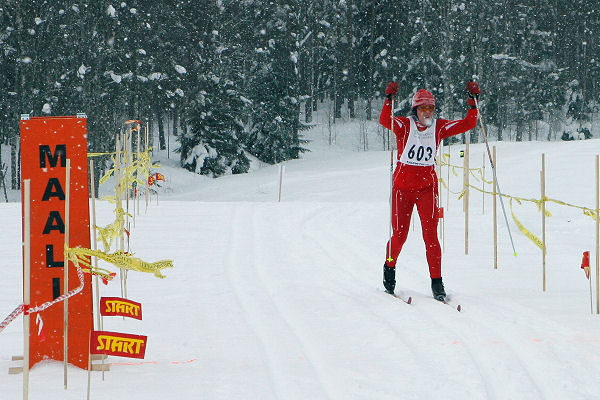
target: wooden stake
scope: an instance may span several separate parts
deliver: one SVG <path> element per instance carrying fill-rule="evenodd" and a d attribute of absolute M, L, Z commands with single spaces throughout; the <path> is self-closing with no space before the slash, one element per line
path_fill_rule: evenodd
<path fill-rule="evenodd" d="M 93 250 L 97 250 L 96 216 L 95 199 L 95 181 L 94 162 L 92 158 L 90 161 L 91 187 L 92 193 L 91 203 L 92 207 L 92 242 Z M 103 318 L 100 311 L 100 300 L 99 279 L 96 274 L 94 277 L 96 313 L 96 329 L 102 331 L 103 329 Z M 98 258 L 94 255 L 94 267 L 98 268 Z M 103 381 L 104 379 L 104 371 L 103 373 Z M 101 362 L 104 363 L 104 360 Z"/>
<path fill-rule="evenodd" d="M 65 237 L 64 241 L 65 245 L 65 249 L 69 247 L 70 208 L 70 167 L 71 169 L 70 159 L 66 159 L 66 173 L 65 196 Z M 64 344 L 63 348 L 64 358 L 64 389 L 67 390 L 67 375 L 68 353 L 68 298 L 64 300 L 64 323 L 63 340 Z M 69 263 L 67 255 L 65 250 L 64 259 L 64 294 L 68 294 L 69 286 L 68 274 L 69 270 Z"/>
<path fill-rule="evenodd" d="M 115 171 L 115 185 L 116 205 L 118 210 L 122 208 L 122 197 L 121 174 L 121 153 L 120 132 L 116 138 L 116 142 Z M 123 270 L 121 269 L 119 270 L 120 274 L 121 297 L 124 297 L 124 287 L 123 280 L 124 282 Z M 120 232 L 119 240 L 118 245 L 118 249 L 123 251 L 124 249 L 123 233 Z M 120 228 L 121 231 L 124 227 L 122 225 Z"/>
<path fill-rule="evenodd" d="M 90 159 L 90 172 L 89 174 L 91 178 L 91 200 L 92 222 L 92 249 L 97 250 L 96 218 L 95 199 L 95 182 L 94 163 L 93 159 Z M 101 330 L 99 298 L 99 282 L 98 277 L 96 274 L 94 277 L 95 288 L 95 292 L 96 316 L 96 329 Z M 94 266 L 97 267 L 97 257 L 94 257 Z"/>
<path fill-rule="evenodd" d="M 482 214 L 485 215 L 485 153 L 482 153 L 482 159 L 483 157 L 482 164 Z"/>
<path fill-rule="evenodd" d="M 465 161 L 464 177 L 465 175 L 464 182 L 465 189 L 464 200 L 465 224 L 465 255 L 468 255 L 468 249 L 469 227 L 469 194 L 470 190 L 469 185 L 469 154 L 470 134 L 465 132 L 466 138 Z"/>
<path fill-rule="evenodd" d="M 542 242 L 543 246 L 542 250 L 543 284 L 543 291 L 546 292 L 546 230 L 545 232 L 546 225 L 545 210 L 546 212 L 544 197 L 545 199 L 545 155 L 546 154 L 542 153 L 542 159 L 541 182 L 541 187 L 542 209 Z"/>
<path fill-rule="evenodd" d="M 145 210 L 147 214 L 147 210 L 149 202 L 149 192 L 148 177 L 146 177 L 145 182 Z M 148 122 L 145 128 L 145 151 L 148 151 L 150 147 L 149 143 L 149 139 Z"/>
<path fill-rule="evenodd" d="M 141 125 L 138 125 L 137 135 L 136 158 L 138 161 L 141 157 L 140 158 L 141 151 L 141 132 L 142 128 Z M 134 193 L 134 198 L 137 204 L 136 205 L 137 209 L 137 213 L 139 216 L 140 202 L 140 192 L 141 188 L 137 182 L 136 185 L 136 189 Z M 135 213 L 134 215 L 134 228 L 135 226 Z"/>
<path fill-rule="evenodd" d="M 30 305 L 30 286 L 31 240 L 30 235 L 31 229 L 30 206 L 31 202 L 30 200 L 31 194 L 30 183 L 30 179 L 25 179 L 24 182 L 24 242 L 24 280 L 23 303 L 26 307 Z M 23 320 L 24 334 L 23 378 L 23 399 L 28 400 L 29 384 L 29 365 L 30 361 L 29 357 L 30 349 L 30 315 L 25 311 Z"/>
<path fill-rule="evenodd" d="M 91 332 L 89 332 L 88 347 L 88 361 L 87 382 L 87 400 L 90 400 L 91 388 L 91 370 L 92 358 L 90 350 L 91 346 Z"/>
<path fill-rule="evenodd" d="M 493 190 L 493 228 L 494 250 L 494 269 L 498 269 L 498 251 L 497 230 L 497 192 L 496 190 L 497 186 L 495 181 L 495 177 L 494 175 Z M 496 150 L 496 146 L 493 146 L 493 165 L 497 168 Z"/>
<path fill-rule="evenodd" d="M 600 210 L 600 162 L 597 154 L 596 156 L 596 314 L 600 314 L 600 219 L 598 217 Z"/>
<path fill-rule="evenodd" d="M 593 302 L 592 285 L 592 281 L 591 276 L 588 278 L 589 284 L 589 289 L 590 303 L 590 307 L 591 313 L 593 316 Z M 589 273 L 591 274 L 591 272 Z"/>

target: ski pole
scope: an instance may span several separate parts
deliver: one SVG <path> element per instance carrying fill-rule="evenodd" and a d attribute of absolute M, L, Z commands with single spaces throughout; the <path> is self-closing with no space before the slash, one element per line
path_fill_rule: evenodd
<path fill-rule="evenodd" d="M 393 212 L 392 208 L 393 200 L 393 148 L 391 140 L 391 136 L 393 133 L 394 111 L 394 101 L 392 96 L 391 102 L 391 106 L 390 137 L 389 143 L 390 149 L 390 186 L 389 209 L 389 229 L 388 252 L 388 259 L 385 261 L 391 261 L 391 252 L 392 230 L 392 220 Z"/>
<path fill-rule="evenodd" d="M 493 174 L 494 179 L 497 191 L 498 192 L 503 213 L 514 255 L 517 255 L 514 244 L 506 213 L 503 201 L 503 196 L 500 190 L 499 183 L 497 177 L 496 170 L 491 154 L 487 138 L 485 127 L 483 122 L 483 118 L 480 110 L 478 100 L 474 98 L 475 102 L 478 112 L 478 117 L 482 130 L 482 134 L 486 147 L 490 163 L 492 168 Z"/>

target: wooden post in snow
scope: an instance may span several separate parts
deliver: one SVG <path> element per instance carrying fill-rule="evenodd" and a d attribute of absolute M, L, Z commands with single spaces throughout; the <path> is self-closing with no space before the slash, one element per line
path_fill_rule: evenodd
<path fill-rule="evenodd" d="M 116 150 L 115 163 L 114 167 L 115 171 L 115 190 L 116 202 L 117 210 L 122 210 L 122 196 L 121 173 L 121 153 L 120 132 L 116 138 L 116 142 L 115 146 Z M 121 297 L 125 297 L 124 292 L 124 276 L 123 271 L 121 268 L 120 271 Z M 121 231 L 118 240 L 117 247 L 119 250 L 124 251 L 124 245 L 123 234 Z M 125 226 L 122 226 L 118 229 L 122 230 Z"/>
<path fill-rule="evenodd" d="M 546 222 L 545 213 L 546 211 L 545 204 L 545 155 L 546 154 L 542 153 L 542 159 L 541 182 L 541 198 L 542 202 L 541 206 L 542 220 L 542 246 L 543 244 L 542 253 L 542 260 L 543 282 L 543 291 L 546 292 L 546 230 Z"/>
<path fill-rule="evenodd" d="M 482 201 L 482 214 L 485 215 L 485 153 L 482 153 Z"/>
<path fill-rule="evenodd" d="M 497 229 L 497 187 L 495 179 L 496 179 L 494 174 L 493 179 L 493 226 L 494 248 L 494 269 L 498 269 L 498 252 Z M 493 164 L 497 169 L 496 147 L 497 146 L 493 146 Z"/>
<path fill-rule="evenodd" d="M 26 308 L 24 314 L 23 322 L 24 334 L 24 346 L 23 369 L 23 400 L 27 400 L 29 391 L 29 370 L 30 356 L 29 358 L 30 349 L 29 345 L 30 341 L 30 317 L 27 308 L 30 304 L 30 269 L 31 259 L 30 255 L 31 251 L 31 237 L 30 233 L 31 229 L 30 206 L 31 191 L 30 187 L 31 179 L 24 179 L 24 238 L 24 280 L 23 303 Z"/>
<path fill-rule="evenodd" d="M 92 197 L 91 201 L 92 217 L 92 232 L 93 230 L 92 239 L 92 249 L 97 250 L 96 216 L 95 197 L 95 181 L 94 162 L 92 158 L 90 161 L 91 185 Z M 97 314 L 96 315 L 96 329 L 102 331 L 103 329 L 103 318 L 101 315 L 100 306 L 99 280 L 97 275 L 94 275 L 95 291 L 95 301 Z M 94 255 L 94 267 L 98 268 L 98 258 Z M 102 369 L 103 381 L 104 379 L 104 358 L 102 358 Z"/>
<path fill-rule="evenodd" d="M 468 255 L 469 224 L 469 161 L 469 154 L 470 134 L 465 132 L 466 144 L 465 150 L 464 171 L 464 202 L 465 224 L 465 255 Z"/>
<path fill-rule="evenodd" d="M 600 219 L 598 215 L 600 211 L 600 160 L 598 159 L 598 155 L 596 155 L 596 314 L 600 314 Z"/>
<path fill-rule="evenodd" d="M 70 159 L 67 158 L 66 163 L 66 173 L 65 196 L 65 235 L 64 239 L 65 249 L 69 247 L 70 210 L 70 167 L 71 169 Z M 64 368 L 64 389 L 67 389 L 67 375 L 68 353 L 68 297 L 64 301 L 64 325 L 63 340 L 64 344 L 63 349 L 64 360 L 63 364 Z M 64 252 L 64 294 L 67 295 L 69 288 L 68 272 L 69 262 L 66 251 Z"/>

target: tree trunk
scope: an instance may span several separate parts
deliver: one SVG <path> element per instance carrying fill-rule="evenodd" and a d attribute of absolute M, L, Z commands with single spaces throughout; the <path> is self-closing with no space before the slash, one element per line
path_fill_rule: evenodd
<path fill-rule="evenodd" d="M 178 131 L 178 127 L 179 115 L 177 109 L 174 109 L 173 112 L 173 119 L 172 124 L 173 122 L 173 128 L 172 133 L 173 131 L 173 136 L 176 137 L 179 135 Z"/>
<path fill-rule="evenodd" d="M 159 133 L 159 149 L 161 150 L 165 150 L 166 148 L 165 132 L 164 131 L 163 119 L 161 110 L 156 109 L 156 115 Z"/>
<path fill-rule="evenodd" d="M 516 125 L 516 130 L 515 141 L 520 142 L 524 141 L 523 140 L 524 122 L 520 121 L 518 121 Z"/>
<path fill-rule="evenodd" d="M 11 141 L 11 158 L 14 162 L 11 169 L 11 186 L 13 190 L 20 190 L 20 175 L 19 173 L 21 169 L 20 166 L 21 159 L 20 156 L 20 152 L 21 151 L 17 152 L 18 140 L 18 136 L 15 136 Z"/>
<path fill-rule="evenodd" d="M 306 102 L 305 105 L 305 122 L 307 123 L 311 123 L 312 121 L 313 99 L 311 96 Z"/>

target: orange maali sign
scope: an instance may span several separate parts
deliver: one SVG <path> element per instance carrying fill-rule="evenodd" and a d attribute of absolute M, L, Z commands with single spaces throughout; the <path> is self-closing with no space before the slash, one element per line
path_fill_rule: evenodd
<path fill-rule="evenodd" d="M 122 357 L 126 357 L 143 359 L 145 356 L 147 336 L 135 335 L 122 333 L 103 331 L 92 331 L 90 338 L 90 354 L 102 354 Z"/>
<path fill-rule="evenodd" d="M 68 158 L 71 164 L 70 181 L 70 202 L 69 247 L 90 247 L 89 203 L 87 153 L 87 118 L 83 115 L 62 117 L 36 117 L 22 116 L 20 121 L 21 183 L 26 179 L 31 179 L 31 270 L 30 274 L 31 290 L 30 306 L 34 307 L 53 300 L 65 293 L 64 274 L 66 163 Z M 68 362 L 81 368 L 87 368 L 89 354 L 88 349 L 89 332 L 93 330 L 93 310 L 91 276 L 85 273 L 83 290 L 69 299 L 68 332 Z M 63 327 L 64 309 L 61 302 L 40 312 L 40 316 L 44 323 L 45 340 L 41 341 L 37 335 L 30 335 L 30 368 L 43 359 L 64 360 L 63 342 Z M 69 291 L 81 286 L 75 266 L 69 262 Z M 30 331 L 37 333 L 36 318 L 31 318 Z"/>

